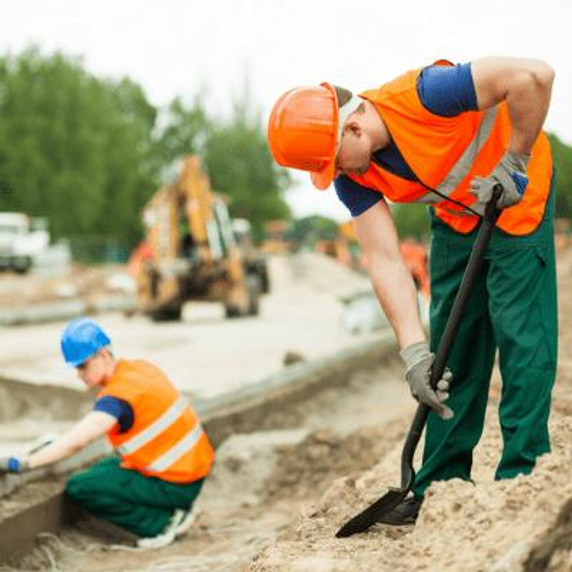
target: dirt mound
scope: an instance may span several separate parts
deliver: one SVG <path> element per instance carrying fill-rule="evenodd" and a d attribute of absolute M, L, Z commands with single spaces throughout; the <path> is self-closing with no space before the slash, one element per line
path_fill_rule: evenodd
<path fill-rule="evenodd" d="M 266 485 L 283 449 L 287 449 L 306 438 L 307 430 L 281 430 L 232 435 L 217 448 L 217 459 L 213 470 L 206 482 L 195 506 L 199 511 L 210 511 L 222 508 L 227 509 L 231 507 L 259 506 L 266 496 Z"/>
<path fill-rule="evenodd" d="M 572 432 L 572 417 L 556 414 L 551 424 L 553 453 L 540 458 L 534 474 L 500 482 L 493 481 L 493 474 L 500 450 L 500 437 L 495 414 L 490 407 L 485 434 L 476 455 L 475 484 L 457 480 L 433 484 L 428 491 L 417 526 L 398 528 L 378 525 L 368 533 L 344 540 L 334 539 L 335 531 L 345 520 L 384 493 L 388 486 L 399 483 L 399 458 L 401 444 L 389 452 L 376 467 L 360 476 L 339 479 L 328 489 L 318 504 L 308 508 L 304 516 L 272 546 L 265 549 L 249 568 L 251 572 L 282 572 L 297 570 L 349 571 L 389 570 L 396 572 L 412 570 L 520 571 L 526 561 L 535 562 L 548 558 L 570 558 L 569 543 L 565 536 L 570 516 L 558 516 L 563 499 L 572 498 L 572 483 L 566 469 L 570 463 L 569 437 Z M 544 535 L 552 540 L 553 551 L 546 556 L 546 542 L 538 540 Z M 552 570 L 570 570 L 560 567 Z"/>
<path fill-rule="evenodd" d="M 567 571 L 572 570 L 572 497 L 563 506 L 553 526 L 548 529 L 540 538 L 530 552 L 524 564 L 524 572 Z"/>
<path fill-rule="evenodd" d="M 335 538 L 335 532 L 347 519 L 386 492 L 388 486 L 399 484 L 399 464 L 402 441 L 384 456 L 379 464 L 370 471 L 338 480 L 329 488 L 317 504 L 306 509 L 305 514 L 274 543 L 258 555 L 249 568 L 250 572 L 287 572 L 313 570 L 324 572 L 397 571 L 415 570 L 511 572 L 572 571 L 572 483 L 569 473 L 572 450 L 570 446 L 572 431 L 572 302 L 568 294 L 572 286 L 572 249 L 559 253 L 560 323 L 560 360 L 550 423 L 552 453 L 540 458 L 533 474 L 499 482 L 493 480 L 502 445 L 496 410 L 499 405 L 494 398 L 489 405 L 484 435 L 475 453 L 473 475 L 474 483 L 456 480 L 434 484 L 429 488 L 416 527 L 393 527 L 378 525 L 365 534 L 341 540 Z M 493 384 L 492 393 L 498 398 L 499 384 Z"/>
<path fill-rule="evenodd" d="M 319 488 L 329 485 L 333 476 L 343 474 L 351 476 L 369 468 L 390 449 L 394 447 L 394 443 L 404 434 L 405 426 L 401 419 L 380 427 L 363 427 L 343 437 L 330 429 L 323 429 L 310 434 L 299 444 L 286 450 L 280 458 L 274 471 L 267 484 L 267 498 L 301 498 L 312 496 Z"/>

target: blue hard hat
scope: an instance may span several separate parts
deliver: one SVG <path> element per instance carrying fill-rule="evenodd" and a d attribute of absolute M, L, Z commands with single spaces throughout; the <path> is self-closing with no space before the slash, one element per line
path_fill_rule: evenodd
<path fill-rule="evenodd" d="M 111 342 L 109 338 L 102 328 L 92 319 L 86 317 L 82 317 L 73 320 L 68 323 L 62 335 L 60 344 L 63 355 L 66 362 L 69 366 L 76 367 L 80 366 L 104 347 L 108 346 Z"/>

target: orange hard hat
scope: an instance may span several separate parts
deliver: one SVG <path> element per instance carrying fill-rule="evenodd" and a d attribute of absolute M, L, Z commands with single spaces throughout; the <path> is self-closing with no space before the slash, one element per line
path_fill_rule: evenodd
<path fill-rule="evenodd" d="M 277 163 L 284 166 L 310 171 L 313 184 L 320 190 L 326 189 L 334 179 L 335 171 L 335 161 L 338 145 L 339 103 L 335 89 L 331 84 L 324 82 L 320 86 L 295 88 L 282 95 L 274 105 L 268 122 L 268 140 L 271 151 Z"/>

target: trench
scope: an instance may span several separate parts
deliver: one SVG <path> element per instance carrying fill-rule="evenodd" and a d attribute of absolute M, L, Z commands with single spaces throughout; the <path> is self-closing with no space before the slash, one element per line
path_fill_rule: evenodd
<path fill-rule="evenodd" d="M 43 477 L 19 487 L 2 501 L 0 511 L 0 539 L 11 529 L 11 545 L 4 548 L 2 570 L 204 570 L 241 570 L 321 495 L 335 479 L 368 469 L 404 434 L 412 405 L 391 344 L 378 342 L 360 351 L 286 369 L 279 375 L 216 402 L 197 404 L 207 431 L 217 448 L 218 460 L 215 470 L 207 482 L 196 505 L 200 515 L 194 529 L 170 547 L 151 552 L 141 552 L 118 548 L 123 540 L 112 528 L 102 532 L 67 510 L 61 494 L 66 472 L 59 478 Z M 14 391 L 12 406 L 30 416 L 42 414 L 45 418 L 52 409 L 47 393 L 34 399 L 25 391 Z M 29 527 L 35 516 L 44 516 L 43 529 L 32 536 L 18 529 Z M 84 406 L 75 392 L 68 396 L 76 408 Z M 54 398 L 65 403 L 65 396 L 54 393 Z"/>

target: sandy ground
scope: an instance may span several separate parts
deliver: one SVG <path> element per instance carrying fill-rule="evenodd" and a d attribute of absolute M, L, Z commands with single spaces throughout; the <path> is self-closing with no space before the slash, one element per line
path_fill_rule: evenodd
<path fill-rule="evenodd" d="M 386 570 L 396 572 L 413 570 L 510 572 L 515 571 L 572 571 L 572 482 L 570 478 L 571 457 L 572 413 L 572 252 L 561 253 L 559 264 L 560 300 L 560 364 L 550 423 L 553 451 L 539 460 L 537 468 L 531 476 L 500 482 L 493 481 L 493 473 L 502 447 L 496 412 L 499 391 L 498 376 L 492 392 L 484 436 L 476 451 L 473 476 L 475 484 L 455 480 L 434 484 L 429 490 L 416 527 L 395 528 L 379 525 L 366 534 L 340 540 L 334 538 L 335 531 L 346 519 L 386 492 L 386 486 L 399 483 L 399 459 L 402 443 L 398 441 L 374 468 L 355 477 L 349 476 L 334 482 L 318 502 L 258 555 L 248 569 L 252 572 L 299 572 L 313 570 L 326 572 Z"/>
<path fill-rule="evenodd" d="M 495 483 L 492 476 L 500 454 L 501 444 L 496 412 L 499 392 L 498 375 L 493 385 L 485 433 L 475 453 L 474 484 L 455 480 L 430 487 L 416 527 L 374 527 L 369 533 L 342 540 L 334 538 L 335 531 L 349 517 L 398 483 L 401 446 L 415 408 L 396 364 L 355 375 L 344 389 L 328 390 L 294 410 L 281 412 L 276 426 L 268 425 L 259 433 L 233 436 L 219 448 L 219 463 L 197 506 L 201 512 L 194 530 L 172 546 L 151 552 L 117 550 L 110 540 L 103 541 L 80 529 L 67 530 L 57 537 L 40 538 L 38 549 L 18 568 L 24 570 L 101 571 L 161 571 L 338 572 L 427 570 L 432 571 L 572 571 L 572 481 L 570 477 L 572 412 L 572 251 L 561 253 L 559 264 L 560 298 L 560 364 L 550 423 L 553 453 L 541 458 L 533 475 Z"/>
<path fill-rule="evenodd" d="M 105 265 L 88 267 L 83 265 L 73 264 L 65 274 L 56 276 L 45 276 L 40 272 L 21 275 L 9 272 L 3 272 L 0 276 L 0 312 L 5 308 L 23 307 L 32 304 L 42 304 L 71 299 L 94 300 L 98 297 L 124 291 L 132 286 L 124 265 Z"/>
<path fill-rule="evenodd" d="M 218 304 L 190 304 L 185 307 L 185 322 L 155 324 L 140 315 L 130 319 L 120 315 L 98 316 L 98 320 L 110 333 L 116 355 L 133 358 L 145 358 L 159 365 L 180 388 L 200 398 L 207 398 L 222 394 L 280 371 L 286 354 L 293 353 L 310 360 L 326 356 L 341 348 L 370 338 L 369 334 L 352 335 L 342 327 L 343 305 L 339 298 L 348 292 L 366 288 L 370 285 L 366 278 L 340 265 L 324 255 L 310 253 L 291 257 L 276 257 L 271 260 L 272 293 L 263 298 L 261 317 L 225 321 L 222 306 Z M 80 389 L 81 385 L 74 372 L 65 366 L 59 352 L 59 339 L 64 322 L 30 326 L 0 328 L 0 377 Z"/>

